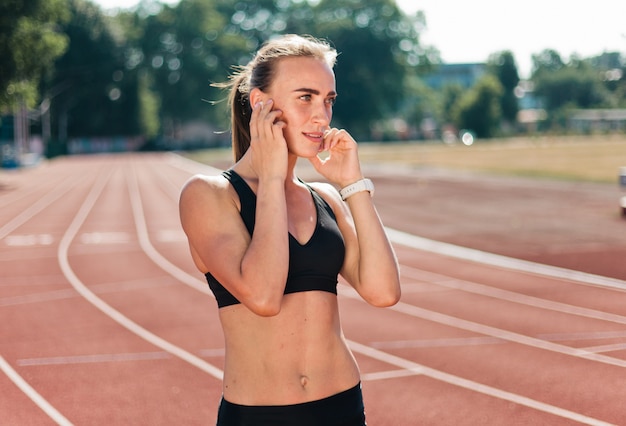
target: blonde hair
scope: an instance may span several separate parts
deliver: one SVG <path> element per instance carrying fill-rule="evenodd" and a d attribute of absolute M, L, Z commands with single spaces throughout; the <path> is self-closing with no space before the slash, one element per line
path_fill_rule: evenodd
<path fill-rule="evenodd" d="M 231 125 L 233 154 L 235 161 L 239 160 L 250 146 L 250 129 L 249 129 L 251 109 L 249 97 L 251 90 L 255 88 L 266 91 L 272 83 L 275 76 L 276 65 L 280 59 L 291 57 L 311 57 L 324 61 L 330 68 L 334 67 L 337 55 L 337 51 L 326 42 L 312 37 L 289 34 L 272 39 L 264 44 L 257 52 L 253 59 L 245 66 L 241 67 L 230 77 L 228 82 L 214 85 L 229 90 L 228 102 L 231 110 Z"/>

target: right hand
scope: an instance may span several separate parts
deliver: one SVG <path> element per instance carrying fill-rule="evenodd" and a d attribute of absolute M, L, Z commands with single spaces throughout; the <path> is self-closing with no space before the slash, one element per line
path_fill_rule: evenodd
<path fill-rule="evenodd" d="M 287 173 L 287 159 L 288 155 L 287 144 L 283 134 L 286 123 L 278 118 L 282 116 L 282 111 L 276 109 L 272 110 L 273 102 L 271 99 L 265 102 L 259 102 L 253 106 L 250 124 L 250 137 L 251 135 L 250 147 L 252 155 L 252 166 L 259 179 L 264 179 L 279 178 L 285 181 Z"/>

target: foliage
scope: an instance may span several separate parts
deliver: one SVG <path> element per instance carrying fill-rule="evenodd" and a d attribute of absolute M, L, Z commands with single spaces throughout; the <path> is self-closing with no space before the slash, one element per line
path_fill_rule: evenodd
<path fill-rule="evenodd" d="M 563 61 L 556 51 L 547 50 L 533 57 L 534 64 L 532 80 L 535 88 L 534 93 L 541 101 L 548 114 L 547 127 L 552 128 L 566 128 L 570 110 L 584 108 L 600 108 L 617 106 L 616 98 L 612 95 L 609 86 L 605 85 L 600 77 L 602 75 L 597 68 L 592 65 L 593 59 L 585 60 L 575 57 L 570 58 L 569 62 Z"/>
<path fill-rule="evenodd" d="M 372 124 L 381 119 L 392 117 L 404 100 L 407 86 L 407 76 L 426 70 L 433 59 L 437 59 L 433 51 L 421 47 L 419 43 L 420 29 L 425 26 L 424 16 L 420 14 L 413 17 L 408 17 L 400 12 L 393 0 L 370 0 L 366 1 L 344 0 L 323 0 L 313 10 L 315 18 L 315 34 L 332 40 L 340 54 L 336 68 L 337 83 L 339 95 L 335 110 L 338 121 L 358 137 L 369 135 Z"/>
<path fill-rule="evenodd" d="M 228 130 L 228 110 L 221 101 L 227 95 L 212 87 L 210 83 L 226 81 L 234 66 L 246 64 L 260 44 L 277 34 L 300 33 L 326 39 L 340 52 L 335 70 L 339 95 L 334 112 L 334 125 L 344 127 L 362 141 L 381 129 L 409 129 L 403 137 L 417 137 L 434 122 L 440 127 L 450 124 L 475 131 L 478 137 L 491 137 L 515 122 L 519 106 L 515 93 L 520 79 L 512 52 L 496 52 L 488 58 L 487 75 L 468 89 L 445 85 L 441 91 L 430 88 L 422 76 L 440 61 L 437 49 L 420 41 L 427 22 L 422 11 L 408 17 L 390 0 L 182 0 L 173 7 L 154 0 L 142 0 L 137 7 L 109 16 L 88 0 L 2 0 L 0 7 L 0 108 L 11 107 L 18 99 L 33 107 L 43 97 L 45 106 L 50 102 L 54 136 L 61 139 L 86 136 L 141 135 L 151 138 L 179 139 L 186 123 L 205 123 L 215 131 Z M 592 58 L 571 57 L 565 62 L 555 50 L 545 50 L 533 56 L 534 94 L 546 110 L 551 124 L 565 126 L 570 108 L 626 107 L 626 59 L 617 52 L 607 52 Z M 382 133 L 379 137 L 399 137 Z"/>
<path fill-rule="evenodd" d="M 145 72 L 140 72 L 139 74 L 138 89 L 139 113 L 140 131 L 149 139 L 153 139 L 157 137 L 160 131 L 159 116 L 159 110 L 161 106 L 161 99 L 158 94 L 154 91 L 153 86 L 152 76 Z"/>
<path fill-rule="evenodd" d="M 39 98 L 37 86 L 45 72 L 50 69 L 55 59 L 65 52 L 68 38 L 57 30 L 57 25 L 65 21 L 68 17 L 66 5 L 64 0 L 3 0 L 0 4 L 0 56 L 2 63 L 0 70 L 0 104 L 13 106 L 18 103 L 24 102 L 28 107 L 34 107 Z"/>
<path fill-rule="evenodd" d="M 502 114 L 500 103 L 503 91 L 503 87 L 495 76 L 487 74 L 480 80 L 469 90 L 462 95 L 455 107 L 454 115 L 456 124 L 458 128 L 471 130 L 480 138 L 487 138 L 495 136 L 498 131 Z"/>
<path fill-rule="evenodd" d="M 130 64 L 133 58 L 125 57 L 121 40 L 117 37 L 110 19 L 102 13 L 100 9 L 91 3 L 83 0 L 69 0 L 71 20 L 61 28 L 70 40 L 67 52 L 56 63 L 54 75 L 45 84 L 44 93 L 53 100 L 53 117 L 59 124 L 58 135 L 62 140 L 67 136 L 111 136 L 124 134 L 133 135 L 139 133 L 137 83 L 137 74 Z"/>
<path fill-rule="evenodd" d="M 450 84 L 443 87 L 443 91 L 442 96 L 443 100 L 442 117 L 442 121 L 445 123 L 453 123 L 455 120 L 455 106 L 463 94 L 464 90 L 460 84 Z"/>
<path fill-rule="evenodd" d="M 488 66 L 490 70 L 498 79 L 502 87 L 503 91 L 500 101 L 500 105 L 503 119 L 510 123 L 515 123 L 519 109 L 518 100 L 515 91 L 520 81 L 514 57 L 512 51 L 504 51 L 498 53 L 492 54 L 488 62 Z"/>

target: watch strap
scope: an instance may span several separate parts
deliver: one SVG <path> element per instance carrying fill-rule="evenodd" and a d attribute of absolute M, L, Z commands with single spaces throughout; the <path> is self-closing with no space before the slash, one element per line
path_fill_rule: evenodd
<path fill-rule="evenodd" d="M 374 187 L 373 182 L 369 179 L 365 178 L 360 180 L 341 189 L 339 192 L 343 201 L 347 200 L 350 196 L 355 194 L 359 192 L 366 191 L 370 192 L 370 196 L 373 196 L 374 192 Z"/>

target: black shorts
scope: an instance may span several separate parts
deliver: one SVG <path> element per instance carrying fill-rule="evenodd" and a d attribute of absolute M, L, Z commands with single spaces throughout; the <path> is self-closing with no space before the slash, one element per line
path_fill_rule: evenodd
<path fill-rule="evenodd" d="M 218 413 L 217 426 L 366 426 L 364 407 L 360 382 L 355 387 L 326 398 L 319 400 L 291 405 L 269 406 L 249 406 L 230 403 L 222 398 Z"/>

